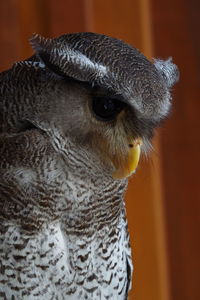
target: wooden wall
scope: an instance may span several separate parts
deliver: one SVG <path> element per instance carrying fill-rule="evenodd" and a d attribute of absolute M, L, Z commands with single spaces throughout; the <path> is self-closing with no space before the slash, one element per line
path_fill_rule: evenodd
<path fill-rule="evenodd" d="M 152 0 L 152 20 L 155 55 L 161 57 L 173 56 L 180 69 L 181 75 L 179 84 L 175 87 L 174 92 L 175 97 L 173 111 L 169 120 L 161 131 L 161 142 L 162 164 L 164 187 L 165 216 L 167 225 L 167 240 L 169 259 L 171 294 L 172 299 L 190 300 L 200 300 L 200 206 L 200 118 L 199 114 L 200 110 L 200 36 L 199 32 L 200 26 L 200 1 L 196 0 Z"/>
<path fill-rule="evenodd" d="M 154 143 L 156 149 L 150 159 L 141 161 L 137 174 L 131 179 L 126 199 L 135 269 L 133 283 L 133 291 L 129 299 L 136 300 L 197 300 L 200 294 L 199 279 L 200 259 L 199 261 L 200 246 L 198 232 L 200 223 L 199 208 L 200 193 L 198 188 L 200 160 L 199 156 L 200 136 L 198 131 L 200 123 L 198 115 L 200 104 L 199 100 L 200 40 L 198 35 L 200 6 L 198 0 L 75 0 L 0 0 L 0 70 L 7 68 L 15 61 L 20 60 L 31 55 L 32 51 L 27 41 L 33 32 L 37 32 L 47 36 L 56 36 L 67 32 L 86 31 L 94 31 L 111 35 L 120 38 L 142 50 L 148 57 L 157 56 L 166 58 L 171 54 L 181 69 L 181 82 L 174 90 L 174 108 L 171 118 L 157 136 Z"/>

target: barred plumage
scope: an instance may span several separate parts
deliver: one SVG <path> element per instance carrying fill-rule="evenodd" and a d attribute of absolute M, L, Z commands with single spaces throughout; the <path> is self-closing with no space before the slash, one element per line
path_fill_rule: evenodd
<path fill-rule="evenodd" d="M 141 148 L 145 150 L 156 126 L 167 116 L 170 106 L 170 96 L 169 89 L 178 78 L 178 71 L 171 61 L 151 63 L 136 49 L 116 39 L 93 33 L 69 34 L 55 39 L 48 39 L 35 35 L 30 41 L 36 53 L 33 57 L 15 64 L 11 69 L 0 74 L 0 224 L 0 298 L 4 299 L 53 300 L 57 299 L 126 300 L 131 283 L 132 266 L 124 200 L 124 195 L 127 185 L 127 178 L 133 171 L 132 161 Z"/>

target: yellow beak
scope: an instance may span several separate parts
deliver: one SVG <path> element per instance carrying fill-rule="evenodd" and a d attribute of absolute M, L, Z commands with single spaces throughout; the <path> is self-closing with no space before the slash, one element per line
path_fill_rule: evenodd
<path fill-rule="evenodd" d="M 133 173 L 136 169 L 139 161 L 141 149 L 142 142 L 141 139 L 138 139 L 129 144 L 130 149 L 128 153 L 128 156 L 124 165 L 119 167 L 116 166 L 116 169 L 112 175 L 114 179 L 121 179 L 127 177 Z"/>

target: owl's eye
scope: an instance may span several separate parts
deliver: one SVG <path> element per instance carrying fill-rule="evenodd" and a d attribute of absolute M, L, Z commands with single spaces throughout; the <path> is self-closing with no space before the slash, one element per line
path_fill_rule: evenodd
<path fill-rule="evenodd" d="M 114 119 L 125 106 L 125 105 L 126 104 L 121 101 L 115 99 L 103 97 L 94 97 L 92 103 L 92 109 L 97 118 L 98 118 L 103 121 L 110 121 Z"/>

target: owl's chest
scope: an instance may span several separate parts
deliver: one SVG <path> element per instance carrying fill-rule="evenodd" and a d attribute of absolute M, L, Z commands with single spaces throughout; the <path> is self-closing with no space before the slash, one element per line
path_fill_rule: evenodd
<path fill-rule="evenodd" d="M 82 299 L 123 299 L 126 292 L 127 278 L 127 262 L 130 258 L 129 256 L 126 235 L 123 228 L 114 232 L 109 229 L 102 230 L 101 234 L 87 236 L 67 235 L 60 224 L 52 224 L 35 237 L 22 236 L 17 229 L 10 227 L 2 238 L 2 242 L 0 248 L 1 263 L 0 282 L 0 292 L 8 298 L 16 297 L 12 299 L 46 299 L 67 299 L 71 300 Z"/>

